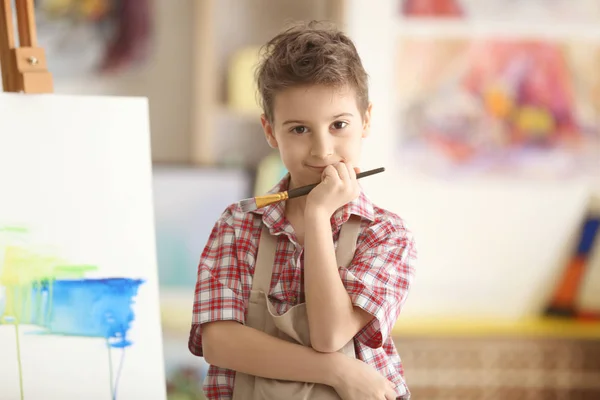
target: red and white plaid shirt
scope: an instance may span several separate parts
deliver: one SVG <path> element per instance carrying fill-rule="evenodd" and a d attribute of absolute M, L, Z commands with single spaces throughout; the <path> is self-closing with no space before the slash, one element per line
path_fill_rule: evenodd
<path fill-rule="evenodd" d="M 296 240 L 292 226 L 284 217 L 284 204 L 280 202 L 249 213 L 243 213 L 237 204 L 229 206 L 215 224 L 201 257 L 195 291 L 192 324 L 188 346 L 193 355 L 202 356 L 201 324 L 228 319 L 244 324 L 250 293 L 262 222 L 276 235 L 280 233 L 272 276 L 270 298 L 279 313 L 284 313 L 293 306 L 304 301 L 302 279 L 303 249 Z M 353 214 L 363 218 L 354 258 L 349 267 L 339 269 L 340 277 L 354 305 L 376 317 L 354 337 L 357 358 L 373 366 L 395 384 L 397 393 L 409 392 L 403 378 L 403 368 L 390 333 L 406 299 L 415 270 L 416 252 L 412 237 L 399 216 L 377 207 L 362 192 L 358 198 L 335 212 L 331 219 L 333 238 L 337 244 L 340 226 Z M 210 400 L 231 399 L 236 371 L 210 366 L 204 385 L 205 393 Z M 279 192 L 287 189 L 289 175 L 281 180 L 270 192 Z"/>

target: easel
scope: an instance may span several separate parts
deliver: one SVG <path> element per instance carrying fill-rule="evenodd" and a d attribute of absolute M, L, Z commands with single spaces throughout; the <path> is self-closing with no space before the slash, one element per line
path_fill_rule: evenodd
<path fill-rule="evenodd" d="M 0 0 L 0 65 L 2 72 L 3 91 L 8 92 L 41 93 L 51 93 L 53 89 L 53 82 L 51 74 L 47 70 L 47 63 L 43 48 L 38 47 L 33 0 L 15 0 L 15 5 L 17 17 L 19 47 L 16 46 L 13 22 L 13 14 L 10 0 Z"/>

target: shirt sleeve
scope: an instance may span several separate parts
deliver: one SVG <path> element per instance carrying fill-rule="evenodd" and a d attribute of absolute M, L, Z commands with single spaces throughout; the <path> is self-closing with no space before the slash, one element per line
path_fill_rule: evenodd
<path fill-rule="evenodd" d="M 374 348 L 381 347 L 387 339 L 399 316 L 401 309 L 407 298 L 408 292 L 414 276 L 416 261 L 416 251 L 414 241 L 410 232 L 401 224 L 388 221 L 369 227 L 364 237 L 359 240 L 353 261 L 348 268 L 339 268 L 340 275 L 353 304 L 374 316 L 373 320 L 364 327 L 355 337 L 359 341 L 365 345 Z"/>
<path fill-rule="evenodd" d="M 244 324 L 244 303 L 242 289 L 242 279 L 237 260 L 234 229 L 227 223 L 225 213 L 213 227 L 200 259 L 194 297 L 192 323 L 188 344 L 188 347 L 192 354 L 203 357 L 202 346 L 201 325 L 209 322 L 229 320 Z"/>

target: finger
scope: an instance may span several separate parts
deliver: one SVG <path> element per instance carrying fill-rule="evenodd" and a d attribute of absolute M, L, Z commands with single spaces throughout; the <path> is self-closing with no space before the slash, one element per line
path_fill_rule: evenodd
<path fill-rule="evenodd" d="M 339 179 L 339 174 L 337 170 L 334 166 L 330 165 L 328 165 L 323 171 L 321 180 L 324 181 L 327 179 L 329 180 L 334 179 Z"/>
<path fill-rule="evenodd" d="M 385 397 L 386 400 L 395 400 L 397 399 L 397 395 L 393 389 L 390 389 L 390 390 L 386 392 Z"/>
<path fill-rule="evenodd" d="M 346 166 L 343 162 L 339 162 L 341 163 L 337 163 L 335 167 L 337 171 L 340 178 L 341 180 L 346 182 L 350 179 L 347 167 Z"/>
<path fill-rule="evenodd" d="M 361 171 L 362 170 L 358 167 L 355 167 L 353 168 L 356 174 L 360 173 Z"/>
<path fill-rule="evenodd" d="M 388 389 L 386 392 L 386 400 L 396 400 L 397 396 L 397 395 L 395 391 L 395 386 L 394 384 L 390 382 L 390 386 L 389 384 Z"/>
<path fill-rule="evenodd" d="M 346 163 L 346 166 L 348 170 L 349 176 L 351 180 L 356 180 L 356 169 L 350 162 Z"/>

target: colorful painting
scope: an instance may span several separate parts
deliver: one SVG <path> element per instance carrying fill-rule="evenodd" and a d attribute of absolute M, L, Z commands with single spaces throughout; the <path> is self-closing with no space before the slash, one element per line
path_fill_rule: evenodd
<path fill-rule="evenodd" d="M 401 0 L 400 5 L 401 15 L 408 17 L 422 17 L 451 18 L 462 17 L 464 12 L 459 0 Z"/>
<path fill-rule="evenodd" d="M 568 0 L 398 0 L 399 13 L 402 17 L 411 18 L 461 19 L 494 22 L 517 21 L 531 23 L 550 22 L 567 23 L 600 22 L 600 2 L 593 0 L 580 0 L 576 1 Z"/>
<path fill-rule="evenodd" d="M 0 94 L 0 181 L 3 189 L 0 198 L 0 355 L 0 398 L 8 400 L 47 398 L 74 399 L 119 399 L 138 398 L 162 400 L 166 398 L 152 200 L 150 147 L 147 101 L 143 99 L 79 96 L 24 96 L 17 94 Z"/>
<path fill-rule="evenodd" d="M 135 318 L 133 304 L 139 288 L 144 280 L 123 277 L 103 278 L 86 278 L 87 273 L 98 271 L 98 266 L 71 264 L 57 253 L 52 251 L 53 246 L 36 243 L 29 229 L 22 227 L 0 226 L 0 324 L 14 327 L 14 343 L 16 351 L 16 364 L 19 370 L 19 391 L 23 393 L 23 377 L 20 340 L 20 335 L 49 335 L 97 338 L 105 340 L 111 399 L 116 399 L 122 363 L 125 355 L 125 349 L 134 344 L 127 335 Z M 121 352 L 121 359 L 116 370 L 113 365 L 113 352 Z"/>
<path fill-rule="evenodd" d="M 41 47 L 45 49 L 51 71 L 56 78 L 85 74 L 113 73 L 123 71 L 146 60 L 149 52 L 152 33 L 152 20 L 151 5 L 148 0 L 35 0 L 36 24 Z"/>
<path fill-rule="evenodd" d="M 397 75 L 400 110 L 401 157 L 405 161 L 436 172 L 467 172 L 532 173 L 552 176 L 577 173 L 593 173 L 598 168 L 600 120 L 600 44 L 591 42 L 558 42 L 535 40 L 476 38 L 470 39 L 406 38 L 400 41 Z"/>

